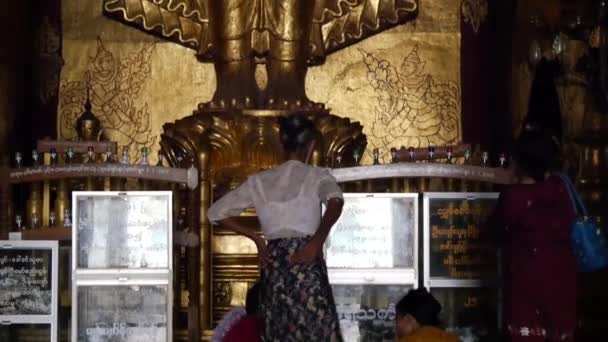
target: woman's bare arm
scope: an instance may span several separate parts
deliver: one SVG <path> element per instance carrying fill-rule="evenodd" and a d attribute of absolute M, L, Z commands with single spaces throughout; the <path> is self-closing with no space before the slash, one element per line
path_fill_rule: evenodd
<path fill-rule="evenodd" d="M 341 214 L 344 202 L 342 198 L 330 198 L 327 203 L 325 212 L 321 220 L 319 227 L 309 242 L 299 250 L 293 253 L 289 260 L 293 263 L 300 263 L 309 264 L 322 255 L 323 246 L 330 231 L 333 226 L 339 218 Z"/>

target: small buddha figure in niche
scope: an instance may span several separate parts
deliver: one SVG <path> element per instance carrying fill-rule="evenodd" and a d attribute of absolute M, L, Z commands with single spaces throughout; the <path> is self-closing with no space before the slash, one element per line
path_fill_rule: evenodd
<path fill-rule="evenodd" d="M 87 99 L 85 103 L 85 110 L 82 114 L 77 120 L 76 125 L 76 129 L 78 136 L 78 140 L 83 141 L 101 141 L 103 137 L 103 131 L 99 120 L 91 111 L 92 107 L 89 96 L 88 91 L 87 92 Z"/>

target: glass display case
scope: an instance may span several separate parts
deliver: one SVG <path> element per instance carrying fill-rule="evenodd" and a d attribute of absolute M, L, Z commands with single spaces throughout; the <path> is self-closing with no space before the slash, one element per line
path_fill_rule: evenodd
<path fill-rule="evenodd" d="M 77 323 L 77 341 L 87 342 L 104 341 L 127 342 L 165 342 L 170 334 L 169 325 L 169 289 L 167 284 L 159 285 L 124 285 L 115 283 L 114 285 L 78 285 L 76 294 L 78 311 Z"/>
<path fill-rule="evenodd" d="M 89 342 L 98 341 L 137 342 L 172 341 L 172 305 L 173 301 L 172 282 L 172 193 L 168 191 L 138 191 L 125 193 L 113 192 L 73 192 L 73 246 L 72 323 L 72 340 Z"/>
<path fill-rule="evenodd" d="M 465 342 L 494 341 L 498 339 L 498 331 L 501 319 L 501 292 L 498 286 L 500 275 L 500 254 L 494 238 L 494 227 L 488 226 L 488 219 L 493 212 L 499 193 L 424 193 L 423 198 L 423 265 L 424 270 L 423 283 L 441 303 L 443 308 L 441 318 L 447 329 L 457 334 Z"/>
<path fill-rule="evenodd" d="M 396 194 L 382 193 L 374 194 L 346 193 L 342 215 L 330 232 L 324 247 L 324 254 L 327 262 L 329 278 L 332 285 L 342 333 L 345 341 L 369 341 L 374 342 L 395 341 L 395 304 L 411 289 L 417 287 L 418 279 L 418 194 Z"/>

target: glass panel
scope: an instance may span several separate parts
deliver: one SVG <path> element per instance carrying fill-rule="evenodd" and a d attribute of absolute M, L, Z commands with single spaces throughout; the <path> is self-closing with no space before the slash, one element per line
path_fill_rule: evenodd
<path fill-rule="evenodd" d="M 416 219 L 415 204 L 418 198 L 362 197 L 346 197 L 343 211 L 341 217 L 331 231 L 324 248 L 328 268 L 414 268 L 414 236 Z"/>
<path fill-rule="evenodd" d="M 334 285 L 332 286 L 340 323 L 341 331 L 346 342 L 357 342 L 361 341 L 370 342 L 374 342 L 395 341 L 395 307 L 397 303 L 411 288 L 411 286 L 403 285 Z"/>
<path fill-rule="evenodd" d="M 117 342 L 163 342 L 167 340 L 168 334 L 167 327 L 168 323 L 167 306 L 168 297 L 167 286 L 94 286 L 78 287 L 78 317 L 77 340 L 84 342 L 110 341 Z"/>
<path fill-rule="evenodd" d="M 430 291 L 442 305 L 441 322 L 446 326 L 448 330 L 460 336 L 462 340 L 467 342 L 498 341 L 498 294 L 496 289 L 490 288 L 434 288 Z"/>
<path fill-rule="evenodd" d="M 34 342 L 50 341 L 51 337 L 51 326 L 48 324 L 14 324 L 10 325 L 0 325 L 0 341 Z"/>
<path fill-rule="evenodd" d="M 430 244 L 430 278 L 467 279 L 479 279 L 490 280 L 496 278 L 497 262 L 497 250 L 492 241 L 492 232 L 485 228 L 487 219 L 492 213 L 496 203 L 496 199 L 478 199 L 474 200 L 458 199 L 443 199 L 438 198 L 429 200 Z"/>
<path fill-rule="evenodd" d="M 48 249 L 0 249 L 0 315 L 52 315 L 52 250 Z"/>
<path fill-rule="evenodd" d="M 77 202 L 77 263 L 77 268 L 168 268 L 169 252 L 168 246 L 170 214 L 169 197 L 165 195 L 131 195 L 125 196 L 84 196 L 78 197 Z"/>

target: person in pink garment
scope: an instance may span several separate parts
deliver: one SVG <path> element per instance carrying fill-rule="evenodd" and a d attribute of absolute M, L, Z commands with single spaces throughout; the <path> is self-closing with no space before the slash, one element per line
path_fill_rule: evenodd
<path fill-rule="evenodd" d="M 559 141 L 553 134 L 534 124 L 527 124 L 516 142 L 515 151 L 515 169 L 518 175 L 518 183 L 510 186 L 502 192 L 492 222 L 499 229 L 504 258 L 505 288 L 505 325 L 510 341 L 517 342 L 574 341 L 577 322 L 577 278 L 576 263 L 571 244 L 571 229 L 575 216 L 565 185 L 559 176 L 550 174 L 550 169 L 554 165 L 560 150 Z"/>
<path fill-rule="evenodd" d="M 215 330 L 212 342 L 257 342 L 261 341 L 262 331 L 262 322 L 259 316 L 260 296 L 259 281 L 248 290 L 246 298 L 246 308 L 239 307 L 232 310 L 222 319 Z"/>

